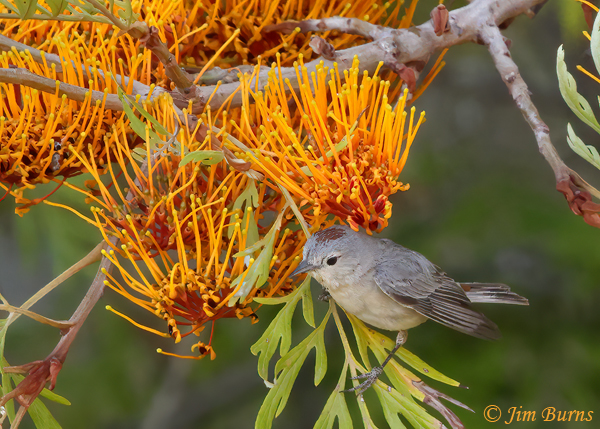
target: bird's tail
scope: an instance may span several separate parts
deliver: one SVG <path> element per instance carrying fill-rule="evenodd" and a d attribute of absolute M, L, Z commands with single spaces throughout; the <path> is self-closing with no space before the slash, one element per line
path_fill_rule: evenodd
<path fill-rule="evenodd" d="M 474 303 L 495 303 L 521 305 L 529 305 L 529 301 L 525 298 L 511 291 L 510 287 L 504 284 L 496 283 L 460 283 L 470 301 Z"/>

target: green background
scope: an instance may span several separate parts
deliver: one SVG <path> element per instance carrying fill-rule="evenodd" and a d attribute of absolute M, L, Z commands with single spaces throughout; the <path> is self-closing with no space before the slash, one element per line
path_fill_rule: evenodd
<path fill-rule="evenodd" d="M 471 406 L 475 414 L 452 407 L 470 429 L 505 425 L 502 421 L 494 424 L 483 420 L 483 409 L 493 403 L 505 413 L 514 406 L 539 413 L 537 421 L 509 425 L 516 428 L 572 428 L 597 427 L 600 420 L 600 295 L 598 253 L 600 233 L 570 211 L 562 195 L 556 191 L 552 171 L 538 152 L 533 134 L 512 101 L 484 46 L 470 44 L 451 48 L 446 57 L 447 66 L 415 105 L 428 113 L 401 178 L 411 184 L 411 190 L 395 196 L 390 226 L 383 235 L 422 253 L 459 281 L 503 282 L 530 299 L 531 307 L 485 306 L 481 309 L 499 325 L 505 337 L 497 342 L 480 341 L 430 322 L 410 331 L 407 348 L 445 374 L 470 387 L 468 391 L 431 382 L 433 386 Z M 214 343 L 217 360 L 186 361 L 155 354 L 156 347 L 187 354 L 190 345 L 180 347 L 138 329 L 103 309 L 106 303 L 161 330 L 161 321 L 152 319 L 113 292 L 107 291 L 76 339 L 54 390 L 73 402 L 70 407 L 49 403 L 50 409 L 64 428 L 251 428 L 267 390 L 256 372 L 257 359 L 249 350 L 277 310 L 262 308 L 260 323 L 251 326 L 248 320 L 222 320 L 217 324 Z M 559 94 L 556 76 L 556 49 L 564 42 L 568 67 L 593 106 L 600 87 L 575 70 L 576 63 L 594 71 L 587 43 L 579 31 L 587 29 L 578 2 L 563 0 L 548 3 L 534 20 L 520 16 L 504 34 L 513 41 L 511 51 L 533 95 L 533 100 L 551 131 L 551 137 L 563 159 L 593 185 L 600 186 L 600 173 L 570 151 L 565 139 L 567 121 L 588 144 L 598 141 L 568 109 Z M 66 211 L 40 204 L 22 218 L 14 215 L 14 203 L 8 198 L 0 204 L 0 291 L 16 306 L 94 247 L 100 234 Z M 312 385 L 314 354 L 310 355 L 283 414 L 275 420 L 274 428 L 312 428 L 339 375 L 343 352 L 332 322 L 326 333 L 330 371 L 319 387 Z M 60 337 L 57 331 L 22 318 L 9 331 L 6 358 L 14 365 L 46 357 Z M 68 318 L 85 293 L 96 270 L 88 266 L 32 309 L 55 319 Z M 594 411 L 593 423 L 552 423 L 540 421 L 539 412 L 550 405 L 558 410 Z M 416 23 L 423 22 L 436 2 L 420 1 Z M 295 339 L 304 338 L 308 331 L 299 313 L 294 321 Z M 66 189 L 56 199 L 77 205 L 78 197 Z M 366 393 L 371 410 L 379 409 L 373 392 Z M 324 313 L 326 304 L 315 302 L 318 317 Z M 352 412 L 356 412 L 355 401 L 347 395 Z M 313 284 L 314 297 L 321 291 L 317 284 Z M 22 427 L 34 427 L 28 417 Z M 376 422 L 382 417 L 374 411 Z"/>

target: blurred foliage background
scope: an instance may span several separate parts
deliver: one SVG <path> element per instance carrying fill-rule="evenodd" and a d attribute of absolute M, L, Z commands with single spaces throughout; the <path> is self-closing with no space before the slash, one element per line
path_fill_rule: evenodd
<path fill-rule="evenodd" d="M 446 67 L 415 106 L 427 112 L 427 121 L 420 132 L 401 178 L 411 184 L 411 190 L 395 195 L 393 218 L 383 235 L 424 254 L 459 281 L 503 282 L 530 299 L 530 307 L 486 306 L 481 309 L 500 326 L 505 338 L 495 343 L 474 339 L 431 322 L 410 331 L 407 348 L 437 369 L 469 386 L 469 390 L 431 384 L 475 409 L 475 414 L 456 409 L 468 428 L 497 426 L 484 420 L 483 408 L 494 403 L 505 413 L 514 406 L 538 412 L 537 422 L 513 423 L 514 427 L 542 428 L 598 427 L 596 422 L 543 422 L 538 413 L 548 405 L 560 410 L 594 411 L 594 421 L 600 420 L 600 295 L 599 232 L 571 213 L 562 195 L 555 191 L 553 173 L 538 152 L 534 136 L 510 98 L 484 47 L 471 44 L 452 48 L 446 56 Z M 108 290 L 80 333 L 59 376 L 56 392 L 72 401 L 71 407 L 46 402 L 64 428 L 251 428 L 267 390 L 256 372 L 257 359 L 249 350 L 279 308 L 261 308 L 259 324 L 250 325 L 249 321 L 222 320 L 215 333 L 216 360 L 188 361 L 155 354 L 157 346 L 174 352 L 173 341 L 145 333 L 103 309 L 108 304 L 150 325 L 160 322 Z M 563 102 L 559 92 L 556 75 L 556 49 L 564 42 L 567 63 L 582 92 L 593 104 L 599 87 L 574 68 L 577 63 L 593 71 L 588 42 L 580 33 L 586 26 L 579 2 L 563 0 L 548 3 L 533 21 L 520 16 L 504 34 L 513 41 L 511 50 L 543 119 L 550 127 L 552 140 L 569 166 L 595 186 L 600 185 L 600 173 L 572 152 L 566 144 L 566 123 L 571 121 L 584 142 L 595 142 Z M 98 232 L 69 213 L 41 204 L 22 218 L 14 215 L 14 203 L 7 199 L 0 204 L 0 292 L 16 306 L 93 248 L 100 239 Z M 283 414 L 276 420 L 274 428 L 312 428 L 338 376 L 343 354 L 332 322 L 328 344 L 329 372 L 319 388 L 312 385 L 314 355 L 309 357 Z M 46 357 L 56 343 L 60 333 L 22 317 L 9 331 L 6 355 L 12 365 Z M 68 318 L 86 292 L 97 267 L 87 267 L 32 309 L 55 319 Z M 414 23 L 422 23 L 438 1 L 422 0 Z M 63 188 L 57 198 L 84 209 L 77 196 Z M 317 316 L 325 313 L 327 305 L 316 301 Z M 296 333 L 308 328 L 297 316 Z M 374 392 L 367 392 L 366 399 L 376 401 Z M 175 351 L 187 353 L 189 345 L 184 345 Z M 28 418 L 21 427 L 34 427 Z M 321 288 L 313 284 L 315 299 Z"/>

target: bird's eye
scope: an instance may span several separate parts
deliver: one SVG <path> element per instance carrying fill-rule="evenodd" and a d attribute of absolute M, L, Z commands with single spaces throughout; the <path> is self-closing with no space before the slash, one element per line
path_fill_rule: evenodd
<path fill-rule="evenodd" d="M 327 262 L 327 264 L 331 266 L 336 264 L 337 260 L 337 257 L 331 257 L 329 258 L 328 258 L 326 262 Z"/>

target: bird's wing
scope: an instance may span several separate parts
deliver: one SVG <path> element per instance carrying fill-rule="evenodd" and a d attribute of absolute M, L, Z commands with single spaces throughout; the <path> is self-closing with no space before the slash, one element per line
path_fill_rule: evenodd
<path fill-rule="evenodd" d="M 443 325 L 475 337 L 486 339 L 497 339 L 501 336 L 498 327 L 481 313 L 471 308 L 471 303 L 461 286 L 420 254 L 386 240 L 385 257 L 380 259 L 374 271 L 375 282 L 384 293 L 397 302 L 413 309 L 419 313 Z"/>

